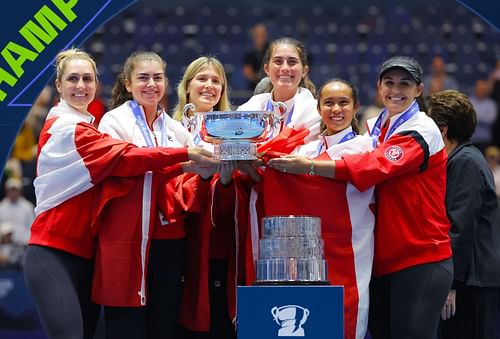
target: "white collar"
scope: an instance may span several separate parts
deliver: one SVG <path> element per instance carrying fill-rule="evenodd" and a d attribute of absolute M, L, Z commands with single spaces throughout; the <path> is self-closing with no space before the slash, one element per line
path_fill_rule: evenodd
<path fill-rule="evenodd" d="M 64 99 L 60 98 L 60 101 L 57 106 L 71 114 L 79 116 L 81 118 L 87 122 L 93 124 L 95 118 L 92 114 L 87 111 L 84 112 L 84 113 L 77 110 L 66 102 Z"/>
<path fill-rule="evenodd" d="M 321 141 L 325 146 L 330 147 L 333 145 L 337 144 L 341 141 L 344 136 L 353 131 L 351 126 L 349 126 L 343 130 L 332 135 L 326 135 L 326 131 L 324 131 L 321 135 Z"/>

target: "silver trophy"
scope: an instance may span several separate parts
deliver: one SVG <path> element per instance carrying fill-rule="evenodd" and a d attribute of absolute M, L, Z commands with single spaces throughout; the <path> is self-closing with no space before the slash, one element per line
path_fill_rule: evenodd
<path fill-rule="evenodd" d="M 307 216 L 279 216 L 262 218 L 262 237 L 259 241 L 259 258 L 256 263 L 256 284 L 328 284 L 326 260 L 324 258 L 324 243 L 321 237 L 321 223 L 320 218 Z"/>
<path fill-rule="evenodd" d="M 206 142 L 214 144 L 214 158 L 221 160 L 252 160 L 256 159 L 257 144 L 267 140 L 280 128 L 287 107 L 282 103 L 276 103 L 274 111 L 229 111 L 195 112 L 191 117 L 187 114 L 190 110 L 194 110 L 194 105 L 189 104 L 184 107 L 184 112 L 183 123 L 193 134 L 197 134 Z"/>

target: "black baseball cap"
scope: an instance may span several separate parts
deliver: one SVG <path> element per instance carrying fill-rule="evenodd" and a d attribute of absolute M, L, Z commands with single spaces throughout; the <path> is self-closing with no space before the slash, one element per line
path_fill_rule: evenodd
<path fill-rule="evenodd" d="M 385 73 L 390 70 L 394 68 L 399 68 L 407 71 L 416 82 L 418 84 L 422 83 L 422 69 L 419 63 L 414 59 L 410 57 L 406 56 L 396 56 L 390 58 L 383 63 L 381 69 L 379 73 L 379 81 Z"/>

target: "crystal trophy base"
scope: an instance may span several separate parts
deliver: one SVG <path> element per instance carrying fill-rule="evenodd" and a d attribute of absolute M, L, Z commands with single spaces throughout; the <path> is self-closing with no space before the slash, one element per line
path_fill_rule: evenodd
<path fill-rule="evenodd" d="M 327 268 L 326 261 L 322 259 L 296 258 L 273 258 L 271 259 L 259 259 L 256 266 L 257 272 L 257 284 L 269 283 L 273 283 L 277 284 L 281 282 L 292 283 L 327 283 Z"/>
<path fill-rule="evenodd" d="M 229 141 L 214 145 L 214 158 L 220 160 L 253 160 L 257 159 L 256 154 L 257 148 L 256 144 L 251 142 L 234 141 L 230 142 Z"/>
<path fill-rule="evenodd" d="M 262 234 L 263 238 L 259 240 L 259 258 L 256 262 L 256 285 L 294 285 L 324 285 L 329 284 L 327 276 L 327 264 L 324 258 L 324 243 L 321 237 L 321 226 L 319 218 L 306 216 L 279 216 L 275 217 L 262 218 Z"/>

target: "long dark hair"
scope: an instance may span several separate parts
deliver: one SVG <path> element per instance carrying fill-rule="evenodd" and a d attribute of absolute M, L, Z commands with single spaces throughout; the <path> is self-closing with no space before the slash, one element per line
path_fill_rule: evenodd
<path fill-rule="evenodd" d="M 309 68 L 309 62 L 307 54 L 304 45 L 299 41 L 290 37 L 283 37 L 272 42 L 267 49 L 263 59 L 263 64 L 265 65 L 270 63 L 271 56 L 272 56 L 277 46 L 282 45 L 288 45 L 293 46 L 296 50 L 298 54 L 303 67 L 308 66 Z M 314 96 L 316 92 L 316 87 L 307 74 L 306 74 L 298 86 L 304 87 L 311 91 Z M 270 88 L 264 92 L 270 92 L 272 89 L 272 83 L 269 83 Z"/>

